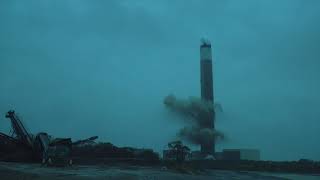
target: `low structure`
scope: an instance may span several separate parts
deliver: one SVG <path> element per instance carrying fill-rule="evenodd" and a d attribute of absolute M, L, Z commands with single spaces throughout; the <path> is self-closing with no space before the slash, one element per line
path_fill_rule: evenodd
<path fill-rule="evenodd" d="M 260 151 L 256 149 L 224 149 L 222 153 L 222 159 L 225 160 L 250 160 L 259 161 L 260 159 Z"/>
<path fill-rule="evenodd" d="M 204 159 L 205 155 L 200 151 L 192 151 L 190 154 L 189 159 L 192 160 L 199 160 Z"/>

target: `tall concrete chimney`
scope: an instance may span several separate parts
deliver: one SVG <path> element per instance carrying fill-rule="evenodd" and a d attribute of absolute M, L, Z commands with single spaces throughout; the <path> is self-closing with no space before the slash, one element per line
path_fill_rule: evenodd
<path fill-rule="evenodd" d="M 203 40 L 201 45 L 200 48 L 200 59 L 201 87 L 201 98 L 206 101 L 210 101 L 210 102 L 214 103 L 213 82 L 212 53 L 211 44 L 209 41 L 205 41 Z M 211 142 L 209 142 L 201 144 L 201 152 L 204 154 L 210 154 L 214 155 L 215 151 L 215 141 Z M 210 128 L 214 129 L 215 112 L 213 111 L 208 115 L 204 115 L 201 117 L 206 119 L 202 122 L 209 122 L 205 124 L 204 123 L 205 128 Z"/>

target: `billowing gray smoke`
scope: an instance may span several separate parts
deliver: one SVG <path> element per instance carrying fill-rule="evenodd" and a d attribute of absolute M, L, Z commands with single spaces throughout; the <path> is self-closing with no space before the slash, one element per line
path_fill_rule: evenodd
<path fill-rule="evenodd" d="M 188 97 L 190 98 L 185 100 L 181 99 L 177 99 L 174 95 L 168 95 L 164 100 L 165 106 L 173 111 L 178 113 L 184 116 L 184 118 L 188 124 L 188 125 L 181 129 L 177 134 L 179 137 L 184 139 L 194 144 L 206 144 L 211 143 L 215 140 L 224 139 L 224 134 L 216 130 L 211 129 L 207 126 L 212 119 L 206 117 L 211 115 L 215 108 L 219 108 L 221 106 L 215 105 L 211 102 L 205 101 L 199 98 L 195 97 Z"/>

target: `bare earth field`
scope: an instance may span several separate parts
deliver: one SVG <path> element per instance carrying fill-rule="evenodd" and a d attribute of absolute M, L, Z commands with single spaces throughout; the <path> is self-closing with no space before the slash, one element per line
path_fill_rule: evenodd
<path fill-rule="evenodd" d="M 49 179 L 47 180 L 60 179 L 76 180 L 93 179 L 118 180 L 195 180 L 226 180 L 230 179 L 247 180 L 254 180 L 258 179 L 265 180 L 271 180 L 290 179 L 313 180 L 320 179 L 320 176 L 312 175 L 279 174 L 264 173 L 256 172 L 240 172 L 216 170 L 207 170 L 203 172 L 183 174 L 172 171 L 162 167 L 152 167 L 124 166 L 77 166 L 65 168 L 56 168 L 42 167 L 38 164 L 30 164 L 12 163 L 0 162 L 0 180 L 34 180 Z"/>

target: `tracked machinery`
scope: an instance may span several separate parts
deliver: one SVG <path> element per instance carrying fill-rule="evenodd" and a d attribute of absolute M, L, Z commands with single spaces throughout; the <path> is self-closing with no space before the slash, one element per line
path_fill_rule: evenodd
<path fill-rule="evenodd" d="M 93 141 L 99 137 L 95 136 L 87 139 L 74 142 L 71 141 L 71 138 L 53 138 L 44 132 L 40 132 L 35 136 L 28 132 L 24 125 L 18 116 L 12 109 L 11 111 L 8 111 L 5 117 L 10 119 L 12 128 L 12 135 L 7 135 L 0 132 L 0 160 L 4 161 L 29 162 L 42 162 L 43 165 L 54 166 L 64 166 L 72 164 L 72 160 L 71 156 L 72 152 L 72 146 L 78 146 L 85 143 L 89 141 Z"/>
<path fill-rule="evenodd" d="M 93 141 L 97 139 L 98 137 L 99 136 L 94 136 L 84 140 L 79 140 L 75 142 L 71 142 L 71 138 L 57 138 L 51 141 L 48 145 L 47 151 L 46 151 L 45 155 L 46 155 L 43 159 L 42 163 L 48 166 L 63 166 L 67 165 L 71 166 L 73 164 L 72 155 L 72 147 L 79 146 Z"/>

